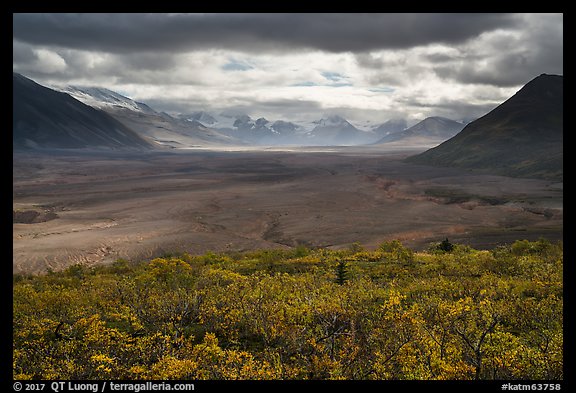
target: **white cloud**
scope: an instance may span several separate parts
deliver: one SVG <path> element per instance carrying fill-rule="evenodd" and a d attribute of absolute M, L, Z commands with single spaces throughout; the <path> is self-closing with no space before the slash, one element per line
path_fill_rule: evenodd
<path fill-rule="evenodd" d="M 37 49 L 36 53 L 38 60 L 36 66 L 43 70 L 47 73 L 52 73 L 61 72 L 65 70 L 67 66 L 65 60 L 58 54 L 52 51 L 45 49 Z"/>
<path fill-rule="evenodd" d="M 15 44 L 13 49 L 15 53 L 13 67 L 15 71 L 26 72 L 33 72 L 38 71 L 44 74 L 53 74 L 62 73 L 67 70 L 67 63 L 59 54 L 51 50 L 43 48 L 29 48 Z M 26 60 L 21 63 L 17 61 L 22 59 Z"/>

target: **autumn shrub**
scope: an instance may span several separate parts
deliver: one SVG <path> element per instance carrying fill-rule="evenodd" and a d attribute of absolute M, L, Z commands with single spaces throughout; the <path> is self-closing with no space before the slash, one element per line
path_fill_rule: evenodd
<path fill-rule="evenodd" d="M 477 250 L 456 244 L 451 252 L 414 252 L 397 241 L 385 242 L 374 252 L 354 246 L 354 250 L 259 250 L 245 253 L 166 256 L 142 263 L 120 260 L 106 267 L 73 266 L 61 272 L 35 276 L 18 275 L 13 278 L 13 377 L 19 379 L 77 380 L 96 379 L 355 379 L 458 379 L 563 380 L 563 256 L 561 243 L 519 241 L 490 250 Z M 338 262 L 346 264 L 338 283 Z"/>

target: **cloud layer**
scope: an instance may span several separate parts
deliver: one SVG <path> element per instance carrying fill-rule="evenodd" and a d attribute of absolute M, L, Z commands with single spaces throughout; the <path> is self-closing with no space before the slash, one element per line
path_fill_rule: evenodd
<path fill-rule="evenodd" d="M 541 73 L 563 74 L 563 14 L 143 14 L 13 14 L 13 69 L 42 83 L 97 85 L 119 91 L 134 98 L 152 103 L 162 110 L 183 112 L 204 109 L 240 108 L 250 114 L 281 118 L 298 115 L 313 118 L 325 112 L 344 112 L 353 117 L 384 121 L 393 115 L 414 119 L 435 115 L 459 119 L 471 119 L 482 115 Z"/>
<path fill-rule="evenodd" d="M 489 30 L 514 26 L 519 22 L 510 14 L 351 14 L 257 14 L 18 14 L 14 15 L 14 37 L 21 41 L 39 45 L 54 45 L 76 49 L 101 51 L 115 53 L 132 53 L 151 50 L 164 52 L 202 50 L 217 48 L 256 52 L 262 50 L 299 50 L 303 48 L 331 52 L 360 52 L 384 49 L 398 49 L 435 43 L 458 44 Z"/>

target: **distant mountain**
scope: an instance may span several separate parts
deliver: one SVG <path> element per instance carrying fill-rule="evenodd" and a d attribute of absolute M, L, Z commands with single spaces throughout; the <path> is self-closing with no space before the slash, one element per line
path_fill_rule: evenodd
<path fill-rule="evenodd" d="M 177 118 L 191 122 L 195 121 L 203 125 L 203 126 L 212 128 L 220 131 L 224 130 L 229 131 L 235 129 L 234 124 L 238 117 L 238 115 L 234 114 L 223 113 L 217 114 L 204 111 L 198 111 L 191 114 L 181 114 L 176 116 Z"/>
<path fill-rule="evenodd" d="M 66 92 L 86 104 L 104 111 L 126 126 L 132 129 L 158 146 L 181 148 L 196 146 L 243 144 L 243 142 L 223 134 L 200 122 L 208 122 L 209 118 L 203 113 L 195 114 L 197 121 L 192 114 L 188 121 L 179 118 L 175 118 L 164 112 L 157 112 L 146 104 L 135 101 L 116 92 L 103 88 L 91 87 L 66 86 L 58 90 Z"/>
<path fill-rule="evenodd" d="M 188 120 L 195 120 L 205 126 L 211 126 L 218 122 L 217 121 L 214 117 L 207 113 L 203 111 L 199 111 L 185 117 Z"/>
<path fill-rule="evenodd" d="M 249 115 L 242 115 L 237 117 L 233 125 L 235 128 L 234 135 L 241 139 L 254 144 L 264 144 L 274 138 L 275 134 L 272 129 L 267 126 L 271 123 L 268 120 L 262 117 L 254 121 Z"/>
<path fill-rule="evenodd" d="M 294 137 L 300 128 L 299 126 L 291 122 L 280 120 L 276 120 L 270 127 L 276 134 L 281 135 L 285 137 Z"/>
<path fill-rule="evenodd" d="M 65 93 L 56 91 L 40 85 L 33 81 L 17 73 L 13 73 L 13 148 L 17 149 L 30 148 L 96 148 L 119 149 L 131 148 L 144 149 L 151 148 L 151 145 L 132 130 L 102 111 L 98 110 L 79 101 Z"/>
<path fill-rule="evenodd" d="M 298 145 L 304 143 L 305 140 L 304 135 L 306 131 L 302 127 L 291 122 L 280 120 L 272 122 L 263 117 L 253 121 L 249 116 L 242 115 L 237 118 L 233 125 L 235 129 L 231 134 L 243 139 L 253 144 L 260 145 Z"/>
<path fill-rule="evenodd" d="M 465 125 L 456 121 L 441 117 L 428 117 L 415 125 L 403 131 L 390 134 L 385 136 L 375 143 L 385 143 L 399 141 L 408 142 L 417 140 L 420 141 L 427 141 L 431 144 L 438 144 L 452 137 L 462 130 Z"/>
<path fill-rule="evenodd" d="M 202 111 L 180 115 L 179 118 L 199 122 L 204 125 L 217 130 L 221 133 L 253 145 L 312 145 L 317 146 L 340 145 L 356 145 L 369 143 L 379 138 L 377 134 L 370 130 L 365 131 L 357 128 L 346 120 L 339 116 L 331 116 L 315 121 L 299 121 L 271 120 L 261 117 L 255 120 L 246 114 L 236 113 L 222 113 L 218 114 Z"/>
<path fill-rule="evenodd" d="M 390 135 L 400 133 L 408 128 L 407 121 L 404 119 L 391 119 L 373 129 L 374 133 L 381 138 Z"/>
<path fill-rule="evenodd" d="M 376 138 L 374 133 L 359 130 L 342 117 L 335 115 L 313 122 L 317 125 L 310 131 L 306 135 L 309 144 L 322 145 L 356 145 L 365 144 L 373 142 Z"/>
<path fill-rule="evenodd" d="M 551 179 L 561 181 L 563 177 L 563 76 L 542 74 L 529 82 L 514 95 L 486 115 L 468 124 L 460 133 L 438 146 L 418 155 L 410 157 L 406 161 L 421 164 L 479 169 L 492 173 L 510 176 Z"/>

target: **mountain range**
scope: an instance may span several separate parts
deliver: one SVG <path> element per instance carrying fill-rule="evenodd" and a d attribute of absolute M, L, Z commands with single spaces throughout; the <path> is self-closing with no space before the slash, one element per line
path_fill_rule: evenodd
<path fill-rule="evenodd" d="M 482 117 L 470 123 L 459 133 L 436 147 L 422 153 L 408 158 L 408 162 L 437 166 L 458 167 L 485 171 L 491 173 L 509 176 L 541 178 L 561 181 L 563 177 L 563 76 L 542 74 L 529 82 L 515 94 L 500 105 Z"/>
<path fill-rule="evenodd" d="M 241 145 L 245 142 L 223 134 L 194 120 L 187 121 L 170 115 L 166 113 L 156 111 L 144 103 L 138 102 L 108 89 L 93 87 L 67 86 L 59 89 L 86 104 L 101 110 L 113 117 L 127 127 L 136 131 L 156 147 L 181 148 L 194 146 L 223 145 L 230 144 Z"/>
<path fill-rule="evenodd" d="M 423 124 L 428 124 L 427 129 L 407 128 L 406 119 L 392 119 L 380 125 L 362 125 L 357 127 L 340 116 L 332 114 L 312 122 L 279 120 L 272 121 L 262 117 L 254 119 L 245 114 L 215 113 L 200 111 L 189 114 L 172 115 L 157 111 L 144 103 L 135 101 L 116 92 L 101 87 L 85 86 L 44 87 L 21 75 L 14 73 L 14 122 L 15 148 L 50 147 L 72 148 L 85 147 L 107 147 L 122 148 L 124 139 L 116 137 L 114 130 L 121 129 L 123 133 L 133 139 L 125 143 L 125 147 L 146 146 L 150 148 L 179 148 L 230 145 L 277 145 L 338 146 L 384 143 L 401 140 L 415 135 L 421 137 L 429 131 L 434 142 L 441 143 L 443 135 L 451 136 L 450 120 L 446 119 L 442 122 L 431 120 L 436 118 L 425 119 Z M 67 100 L 68 105 L 90 109 L 91 115 L 107 120 L 87 122 L 69 110 L 66 105 L 57 105 L 61 100 Z M 29 94 L 36 98 L 28 100 L 22 95 L 25 89 L 21 86 L 32 86 L 41 92 Z M 93 140 L 83 133 L 99 134 L 99 140 Z M 40 116 L 48 116 L 49 119 L 39 120 Z M 30 105 L 37 105 L 35 110 Z"/>
<path fill-rule="evenodd" d="M 310 146 L 349 145 L 357 145 L 394 142 L 403 140 L 430 145 L 438 144 L 453 135 L 464 126 L 452 120 L 438 117 L 431 117 L 408 129 L 406 119 L 391 119 L 377 126 L 359 128 L 340 116 L 330 115 L 312 122 L 278 120 L 272 121 L 262 117 L 254 120 L 246 114 L 214 113 L 201 111 L 175 116 L 157 112 L 144 103 L 137 102 L 120 94 L 104 88 L 92 87 L 66 86 L 60 90 L 89 105 L 107 112 L 130 128 L 137 129 L 156 143 L 176 148 L 188 145 L 219 144 L 278 145 L 306 145 Z"/>
<path fill-rule="evenodd" d="M 302 145 L 306 146 L 355 145 L 438 145 L 422 153 L 408 158 L 406 162 L 437 166 L 458 167 L 510 176 L 531 177 L 561 180 L 563 175 L 563 76 L 543 74 L 530 81 L 514 95 L 484 116 L 467 124 L 440 117 L 430 117 L 408 128 L 404 119 L 392 119 L 380 125 L 359 128 L 340 116 L 331 115 L 312 122 L 279 120 L 271 121 L 262 117 L 254 119 L 245 114 L 236 114 L 200 112 L 176 116 L 156 111 L 145 103 L 138 102 L 105 88 L 69 86 L 55 90 L 41 85 L 17 73 L 13 73 L 13 149 L 57 148 L 90 149 L 152 149 L 244 145 Z"/>
<path fill-rule="evenodd" d="M 360 130 L 345 119 L 336 115 L 331 115 L 312 122 L 307 122 L 279 120 L 272 121 L 262 117 L 255 120 L 245 114 L 215 114 L 202 111 L 186 115 L 179 116 L 189 121 L 196 121 L 206 126 L 217 130 L 221 133 L 258 145 L 308 145 L 312 146 L 341 145 L 357 145 L 370 143 L 379 138 L 379 133 L 372 131 Z"/>

